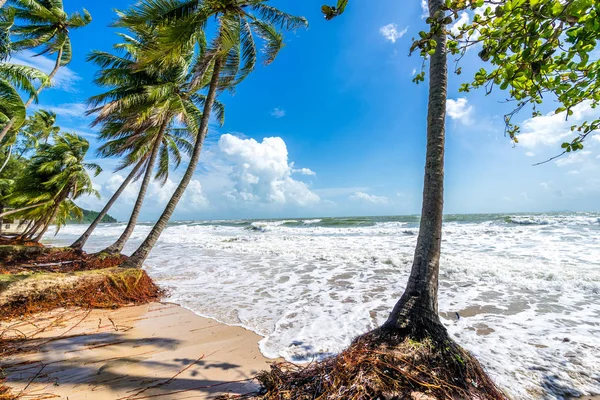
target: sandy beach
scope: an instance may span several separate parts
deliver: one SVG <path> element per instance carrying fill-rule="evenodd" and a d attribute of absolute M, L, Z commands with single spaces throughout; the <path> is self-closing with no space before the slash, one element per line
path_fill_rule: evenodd
<path fill-rule="evenodd" d="M 259 336 L 242 328 L 223 325 L 213 320 L 200 317 L 175 304 L 153 303 L 147 305 L 130 307 L 114 310 L 68 310 L 62 309 L 40 314 L 24 321 L 0 324 L 0 332 L 4 331 L 4 338 L 27 336 L 27 340 L 20 345 L 21 351 L 15 355 L 4 357 L 0 365 L 7 377 L 7 385 L 23 398 L 99 399 L 196 399 L 213 398 L 222 394 L 246 393 L 256 389 L 256 382 L 251 380 L 259 370 L 269 369 L 271 361 L 262 356 L 258 348 Z"/>

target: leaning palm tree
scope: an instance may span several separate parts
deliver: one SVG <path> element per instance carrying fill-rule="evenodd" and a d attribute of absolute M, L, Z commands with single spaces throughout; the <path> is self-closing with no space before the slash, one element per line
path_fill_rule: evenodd
<path fill-rule="evenodd" d="M 49 75 L 49 82 L 55 77 L 60 68 L 70 63 L 72 57 L 71 42 L 69 35 L 71 30 L 83 27 L 91 22 L 91 15 L 84 9 L 83 14 L 75 13 L 69 15 L 64 11 L 62 0 L 12 0 L 14 16 L 22 24 L 15 24 L 9 32 L 17 39 L 11 43 L 11 50 L 16 51 L 28 49 L 42 48 L 37 55 L 50 54 L 56 54 L 55 66 Z M 31 95 L 25 104 L 25 108 L 29 107 L 43 89 L 47 86 L 48 82 L 42 82 L 36 92 L 36 96 Z M 11 119 L 0 132 L 0 142 L 13 127 L 17 121 Z"/>
<path fill-rule="evenodd" d="M 98 149 L 102 157 L 121 156 L 124 160 L 118 169 L 136 165 L 87 230 L 71 247 L 80 250 L 110 208 L 134 178 L 144 175 L 137 198 L 126 228 L 116 242 L 107 248 L 106 252 L 120 252 L 133 232 L 158 159 L 156 178 L 165 183 L 169 173 L 170 159 L 174 159 L 176 168 L 181 162 L 181 148 L 191 157 L 194 133 L 198 128 L 201 116 L 200 107 L 205 101 L 204 97 L 197 94 L 201 81 L 194 83 L 190 81 L 193 56 L 191 49 L 167 69 L 138 67 L 141 48 L 149 33 L 145 27 L 134 32 L 137 36 L 121 35 L 126 42 L 116 45 L 115 49 L 126 53 L 122 56 L 96 51 L 88 58 L 103 68 L 95 81 L 99 86 L 109 88 L 107 92 L 90 98 L 90 103 L 94 108 L 89 112 L 98 114 L 93 124 L 102 124 L 101 139 L 110 140 Z M 213 106 L 222 123 L 224 106 L 216 102 Z M 181 127 L 176 126 L 179 120 Z"/>
<path fill-rule="evenodd" d="M 15 183 L 14 192 L 9 200 L 12 204 L 24 206 L 42 204 L 19 214 L 25 218 L 36 221 L 29 230 L 21 236 L 38 242 L 43 236 L 51 224 L 56 222 L 57 217 L 66 207 L 72 209 L 71 204 L 64 201 L 72 201 L 84 195 L 99 195 L 94 188 L 87 170 L 91 170 L 96 176 L 101 172 L 101 168 L 96 164 L 83 162 L 89 148 L 89 142 L 81 136 L 68 133 L 63 135 L 55 135 L 52 144 L 42 144 L 27 166 L 23 174 Z"/>
<path fill-rule="evenodd" d="M 193 81 L 205 81 L 208 85 L 208 90 L 192 156 L 182 179 L 157 222 L 141 245 L 123 265 L 125 267 L 140 268 L 165 228 L 194 174 L 208 130 L 208 125 L 212 110 L 218 91 L 233 87 L 247 77 L 255 68 L 257 57 L 255 37 L 260 37 L 264 42 L 265 64 L 272 63 L 284 44 L 281 29 L 293 29 L 307 26 L 306 19 L 290 15 L 266 4 L 268 0 L 218 0 L 207 2 L 196 0 L 182 2 L 173 0 L 167 0 L 158 2 L 146 0 L 122 15 L 119 24 L 125 26 L 142 26 L 151 21 L 164 29 L 155 41 L 149 44 L 146 52 L 148 62 L 158 62 L 167 65 L 177 58 L 181 51 L 188 51 L 190 43 L 195 43 L 204 48 L 204 30 L 209 19 L 215 18 L 217 25 L 217 31 L 211 44 L 202 52 L 194 68 Z"/>

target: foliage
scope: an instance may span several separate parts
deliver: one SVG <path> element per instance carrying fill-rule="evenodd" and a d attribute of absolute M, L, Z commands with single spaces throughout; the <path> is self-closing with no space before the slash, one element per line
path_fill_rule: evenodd
<path fill-rule="evenodd" d="M 323 5 L 321 10 L 325 17 L 325 19 L 330 20 L 340 15 L 344 12 L 346 7 L 348 3 L 348 0 L 338 0 L 337 6 L 335 6 Z"/>
<path fill-rule="evenodd" d="M 39 204 L 38 206 L 20 213 L 20 217 L 30 220 L 41 221 L 43 227 L 55 222 L 58 229 L 73 215 L 81 215 L 81 211 L 73 201 L 83 195 L 99 195 L 93 187 L 92 182 L 87 170 L 92 170 L 96 176 L 101 172 L 101 168 L 95 164 L 83 162 L 84 158 L 89 148 L 89 143 L 81 136 L 67 133 L 63 135 L 54 135 L 53 143 L 45 143 L 40 145 L 36 153 L 28 162 L 22 174 L 15 182 L 13 192 L 8 200 L 12 207 L 19 208 Z"/>
<path fill-rule="evenodd" d="M 15 145 L 15 153 L 18 158 L 22 158 L 36 149 L 40 143 L 47 143 L 50 138 L 59 133 L 60 127 L 56 126 L 56 114 L 46 110 L 38 110 L 28 118 L 20 132 Z"/>
<path fill-rule="evenodd" d="M 600 53 L 596 50 L 600 36 L 600 3 L 593 0 L 507 0 L 500 3 L 489 1 L 475 1 L 467 5 L 464 0 L 453 0 L 446 3 L 456 19 L 460 10 L 477 7 L 472 22 L 461 27 L 450 43 L 453 53 L 462 55 L 471 47 L 481 44 L 480 58 L 493 66 L 488 70 L 483 68 L 477 72 L 473 81 L 462 86 L 461 91 L 484 87 L 489 94 L 496 87 L 509 92 L 510 98 L 516 102 L 515 111 L 506 116 L 507 132 L 513 140 L 518 141 L 519 126 L 512 122 L 512 117 L 528 104 L 532 106 L 534 118 L 542 114 L 536 108 L 545 98 L 556 99 L 560 104 L 555 113 L 565 113 L 565 118 L 572 116 L 574 107 L 584 105 L 594 108 L 600 103 Z M 574 124 L 571 129 L 577 134 L 571 141 L 561 144 L 565 152 L 580 150 L 586 137 L 600 127 L 600 117 L 592 120 Z"/>
<path fill-rule="evenodd" d="M 4 125 L 10 121 L 14 120 L 12 128 L 13 132 L 18 130 L 24 123 L 26 116 L 26 110 L 25 105 L 18 92 L 20 90 L 37 100 L 37 96 L 35 82 L 45 85 L 48 81 L 48 77 L 43 72 L 31 67 L 15 64 L 0 62 L 0 126 Z"/>
<path fill-rule="evenodd" d="M 143 40 L 149 40 L 150 32 L 143 30 L 120 35 L 125 41 L 114 46 L 115 54 L 97 51 L 92 52 L 87 59 L 102 67 L 94 82 L 108 91 L 92 97 L 89 101 L 91 107 L 90 114 L 97 114 L 92 125 L 102 125 L 99 137 L 105 142 L 98 150 L 99 155 L 105 157 L 121 156 L 122 160 L 116 170 L 120 170 L 141 162 L 147 162 L 156 141 L 162 133 L 156 178 L 166 182 L 172 161 L 178 166 L 182 160 L 181 150 L 190 155 L 202 114 L 199 107 L 204 103 L 204 97 L 195 93 L 196 89 L 191 81 L 193 53 L 188 53 L 179 58 L 178 63 L 166 68 L 137 68 L 142 58 Z M 224 110 L 222 104 L 218 103 L 214 106 L 222 122 Z M 145 173 L 143 168 L 138 174 Z"/>
<path fill-rule="evenodd" d="M 60 53 L 60 59 L 57 64 L 62 66 L 67 65 L 71 60 L 72 56 L 71 41 L 69 35 L 70 31 L 88 25 L 92 19 L 88 11 L 84 9 L 82 14 L 77 12 L 69 15 L 64 11 L 62 0 L 12 0 L 14 16 L 18 22 L 11 28 L 11 33 L 15 38 L 11 46 L 14 51 L 42 47 L 37 55 Z"/>

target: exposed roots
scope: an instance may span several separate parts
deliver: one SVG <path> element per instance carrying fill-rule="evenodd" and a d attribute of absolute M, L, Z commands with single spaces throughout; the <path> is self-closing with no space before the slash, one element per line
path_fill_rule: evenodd
<path fill-rule="evenodd" d="M 274 364 L 270 371 L 261 373 L 258 378 L 264 390 L 256 398 L 265 400 L 288 399 L 368 400 L 373 399 L 391 400 L 396 399 L 428 400 L 441 399 L 475 399 L 506 400 L 505 396 L 489 378 L 477 360 L 452 340 L 445 332 L 434 338 L 430 336 L 423 339 L 415 340 L 405 334 L 395 334 L 379 329 L 357 338 L 350 347 L 338 355 L 303 367 L 288 363 Z"/>
<path fill-rule="evenodd" d="M 22 239 L 24 240 L 17 240 L 17 237 L 9 236 L 0 236 L 0 245 L 16 245 L 20 246 L 37 247 L 43 247 L 43 245 L 38 242 L 37 242 L 30 240 Z"/>
<path fill-rule="evenodd" d="M 144 270 L 124 270 L 115 269 L 106 271 L 101 271 L 79 276 L 64 275 L 63 277 L 54 277 L 46 282 L 41 278 L 29 278 L 36 279 L 35 286 L 42 289 L 33 290 L 29 287 L 25 290 L 19 291 L 0 306 L 0 320 L 7 320 L 54 309 L 74 306 L 86 308 L 115 308 L 131 304 L 143 304 L 159 300 L 161 292 Z M 70 283 L 63 285 L 65 281 Z M 18 284 L 27 283 L 23 281 Z"/>
<path fill-rule="evenodd" d="M 16 400 L 17 396 L 13 394 L 11 394 L 10 389 L 1 382 L 5 379 L 1 378 L 0 379 L 0 400 Z M 0 372 L 1 374 L 1 369 Z"/>

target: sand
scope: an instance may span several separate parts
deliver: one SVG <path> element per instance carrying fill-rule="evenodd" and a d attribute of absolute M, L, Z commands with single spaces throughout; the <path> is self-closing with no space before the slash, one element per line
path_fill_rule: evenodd
<path fill-rule="evenodd" d="M 268 369 L 273 360 L 265 359 L 258 350 L 259 336 L 242 328 L 224 325 L 212 320 L 200 317 L 175 304 L 153 303 L 148 305 L 122 308 L 117 310 L 57 310 L 39 315 L 26 321 L 0 324 L 0 332 L 5 331 L 4 337 L 23 335 L 28 337 L 19 353 L 2 359 L 0 365 L 7 377 L 6 384 L 25 398 L 38 398 L 130 400 L 151 398 L 166 399 L 207 399 L 224 393 L 241 394 L 257 389 L 256 382 L 251 380 L 259 370 Z M 10 331 L 4 330 L 10 325 Z"/>

